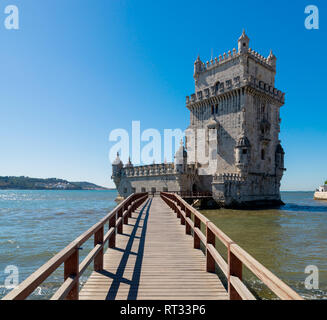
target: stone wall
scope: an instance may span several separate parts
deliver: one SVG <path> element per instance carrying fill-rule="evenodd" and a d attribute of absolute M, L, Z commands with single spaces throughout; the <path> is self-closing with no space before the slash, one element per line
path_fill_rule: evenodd
<path fill-rule="evenodd" d="M 275 88 L 276 62 L 277 58 L 271 52 L 267 58 L 249 48 L 249 39 L 244 32 L 238 41 L 238 51 L 235 49 L 203 64 L 199 56 L 194 64 L 195 93 L 186 97 L 186 106 L 190 112 L 190 125 L 186 131 L 187 166 L 183 161 L 180 165 L 172 164 L 163 164 L 135 167 L 130 164 L 124 168 L 120 168 L 117 163 L 115 170 L 115 182 L 121 195 L 125 197 L 133 192 L 158 191 L 194 191 L 203 192 L 212 191 L 214 199 L 223 205 L 229 206 L 260 202 L 280 204 L 280 183 L 284 170 L 284 152 L 279 142 L 280 122 L 280 108 L 285 102 L 284 93 Z M 181 148 L 181 156 L 186 151 Z"/>
<path fill-rule="evenodd" d="M 120 182 L 118 186 L 118 191 L 121 196 L 125 198 L 134 192 L 150 192 L 154 191 L 158 192 L 163 191 L 180 191 L 180 185 L 178 179 L 176 175 L 162 175 L 158 176 L 154 176 L 132 177 L 123 177 Z"/>

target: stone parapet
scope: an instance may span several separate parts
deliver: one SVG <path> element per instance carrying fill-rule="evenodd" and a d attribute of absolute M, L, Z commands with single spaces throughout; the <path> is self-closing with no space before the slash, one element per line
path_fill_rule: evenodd
<path fill-rule="evenodd" d="M 140 166 L 126 167 L 122 169 L 121 175 L 124 176 L 128 177 L 149 176 L 155 176 L 159 175 L 174 174 L 175 172 L 175 168 L 173 163 L 168 163 L 170 164 L 156 164 Z"/>
<path fill-rule="evenodd" d="M 234 182 L 244 182 L 245 180 L 245 178 L 239 174 L 231 173 L 221 173 L 223 174 L 218 174 L 213 177 L 213 183 L 217 183 Z"/>
<path fill-rule="evenodd" d="M 269 59 L 269 57 L 266 58 L 254 50 L 250 48 L 249 47 L 248 52 L 243 53 L 237 52 L 238 51 L 234 48 L 233 50 L 229 50 L 226 54 L 226 52 L 219 56 L 211 59 L 210 61 L 206 61 L 206 63 L 202 62 L 199 63 L 201 63 L 201 67 L 198 73 L 202 73 L 211 70 L 224 64 L 228 62 L 238 58 L 242 55 L 242 56 L 246 56 L 247 55 L 254 59 L 258 62 L 262 64 L 266 67 L 270 69 L 274 68 L 273 67 Z"/>
<path fill-rule="evenodd" d="M 127 167 L 123 168 L 121 172 L 121 176 L 126 177 L 143 177 L 154 176 L 169 175 L 178 174 L 175 167 L 174 163 L 166 163 L 162 164 L 156 164 L 140 166 Z M 189 173 L 194 172 L 194 166 L 190 165 L 188 165 L 187 164 L 185 173 Z"/>
<path fill-rule="evenodd" d="M 198 102 L 204 101 L 212 97 L 217 97 L 226 93 L 242 87 L 249 87 L 266 94 L 272 98 L 278 101 L 283 105 L 285 101 L 285 93 L 270 85 L 260 80 L 253 77 L 252 75 L 247 78 L 241 80 L 238 76 L 233 79 L 227 80 L 225 84 L 223 83 L 220 84 L 219 88 L 212 86 L 199 91 L 189 96 L 186 96 L 186 102 L 187 108 Z"/>
<path fill-rule="evenodd" d="M 283 104 L 284 104 L 285 100 L 285 93 L 262 81 L 252 76 L 249 76 L 248 78 L 243 81 L 245 85 L 257 90 L 268 95 Z"/>

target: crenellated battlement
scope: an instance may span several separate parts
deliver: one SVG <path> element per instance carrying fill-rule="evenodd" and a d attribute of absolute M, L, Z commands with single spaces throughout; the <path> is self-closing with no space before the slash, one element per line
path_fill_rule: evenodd
<path fill-rule="evenodd" d="M 169 163 L 165 164 L 155 164 L 140 166 L 126 167 L 122 169 L 122 176 L 132 177 L 143 176 L 152 176 L 164 174 L 173 174 L 175 171 L 174 164 L 172 163 Z"/>
<path fill-rule="evenodd" d="M 225 52 L 221 55 L 210 60 L 205 62 L 207 63 L 201 62 L 201 68 L 199 73 L 204 72 L 211 70 L 228 62 L 239 57 L 242 53 L 237 52 L 235 48 L 231 51 L 230 49 L 227 53 Z M 250 48 L 249 48 L 247 53 L 244 54 L 247 54 L 253 58 L 258 62 L 264 65 L 268 68 L 273 68 L 273 66 L 272 62 L 269 58 L 269 55 L 267 58 L 263 56 L 254 50 Z"/>
<path fill-rule="evenodd" d="M 219 87 L 213 86 L 203 89 L 205 90 L 200 90 L 190 96 L 186 96 L 186 102 L 187 108 L 193 104 L 198 102 L 203 101 L 212 97 L 219 96 L 223 94 L 234 90 L 243 87 L 249 87 L 266 94 L 272 98 L 279 101 L 280 103 L 284 104 L 285 100 L 285 93 L 270 85 L 250 75 L 248 78 L 242 80 L 238 77 L 225 81 L 225 83 L 220 83 Z"/>
<path fill-rule="evenodd" d="M 242 48 L 238 51 L 234 48 L 226 53 L 225 52 L 217 57 L 213 58 L 209 61 L 203 62 L 201 61 L 199 55 L 195 63 L 194 78 L 197 79 L 199 75 L 208 71 L 211 71 L 216 68 L 220 67 L 225 64 L 234 60 L 239 59 L 240 56 L 245 57 L 250 57 L 265 67 L 272 71 L 276 71 L 276 57 L 270 52 L 269 56 L 265 57 L 254 50 L 250 48 Z M 244 62 L 247 59 L 243 59 Z"/>
<path fill-rule="evenodd" d="M 152 164 L 150 165 L 126 167 L 122 168 L 121 172 L 121 176 L 132 177 L 136 177 L 157 176 L 173 174 L 177 174 L 177 172 L 176 167 L 174 163 L 163 163 L 161 164 Z M 192 165 L 187 165 L 186 171 L 192 173 L 190 172 L 194 172 L 194 166 Z"/>
<path fill-rule="evenodd" d="M 235 48 L 231 51 L 230 49 L 227 54 L 226 52 L 219 56 L 206 62 L 207 63 L 201 62 L 201 67 L 199 71 L 202 72 L 204 72 L 221 65 L 226 63 L 227 62 L 240 56 L 240 53 L 237 52 Z"/>
<path fill-rule="evenodd" d="M 248 50 L 248 54 L 253 58 L 257 60 L 259 62 L 267 66 L 272 67 L 272 62 L 269 58 L 269 56 L 266 58 L 254 50 L 250 48 Z"/>

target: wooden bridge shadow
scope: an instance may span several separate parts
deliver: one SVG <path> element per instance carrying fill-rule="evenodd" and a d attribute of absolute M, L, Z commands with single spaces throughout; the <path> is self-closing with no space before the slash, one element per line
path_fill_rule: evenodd
<path fill-rule="evenodd" d="M 136 300 L 138 292 L 139 284 L 141 273 L 144 252 L 144 248 L 147 228 L 148 218 L 150 209 L 152 202 L 152 197 L 144 204 L 137 217 L 128 218 L 136 220 L 133 228 L 131 234 L 122 234 L 125 236 L 129 237 L 128 241 L 124 249 L 119 248 L 115 248 L 112 250 L 117 250 L 123 252 L 123 255 L 115 273 L 110 272 L 106 270 L 100 271 L 99 273 L 107 277 L 112 279 L 112 282 L 106 297 L 106 300 L 115 300 L 119 289 L 121 284 L 126 284 L 130 286 L 127 298 L 129 300 Z M 124 277 L 124 273 L 127 265 L 127 263 L 129 268 L 131 266 L 130 262 L 128 265 L 128 260 L 131 255 L 136 256 L 136 260 L 134 266 L 133 274 L 131 280 Z M 136 253 L 132 251 L 133 244 L 135 239 L 139 239 L 139 244 L 138 249 Z M 140 237 L 136 236 L 138 228 L 142 228 L 141 235 Z M 140 227 L 140 223 L 143 219 L 143 225 Z"/>

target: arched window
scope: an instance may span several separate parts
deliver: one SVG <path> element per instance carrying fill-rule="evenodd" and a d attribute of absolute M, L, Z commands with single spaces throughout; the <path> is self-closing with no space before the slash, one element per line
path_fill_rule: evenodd
<path fill-rule="evenodd" d="M 265 160 L 265 151 L 263 148 L 261 151 L 261 159 L 264 160 Z"/>
<path fill-rule="evenodd" d="M 214 114 L 214 106 L 212 104 L 211 109 L 211 114 Z"/>

